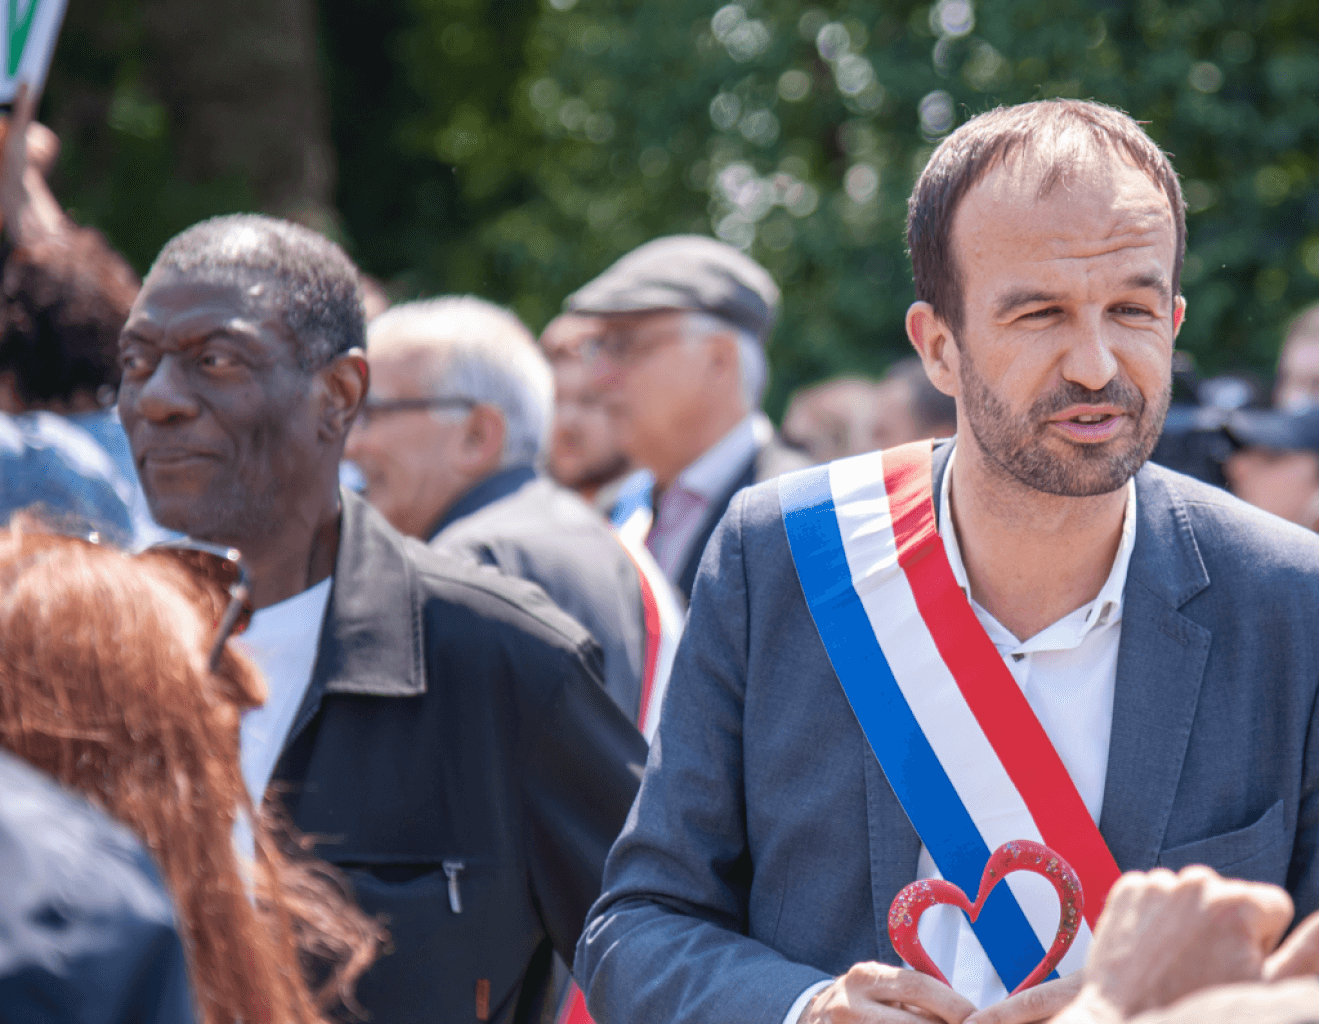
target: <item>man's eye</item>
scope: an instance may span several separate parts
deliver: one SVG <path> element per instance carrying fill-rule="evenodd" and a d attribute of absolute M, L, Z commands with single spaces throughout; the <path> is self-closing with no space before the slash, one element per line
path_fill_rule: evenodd
<path fill-rule="evenodd" d="M 218 369 L 227 368 L 235 365 L 235 360 L 229 355 L 225 353 L 216 351 L 207 351 L 202 354 L 199 360 L 200 364 L 208 368 L 214 368 Z"/>

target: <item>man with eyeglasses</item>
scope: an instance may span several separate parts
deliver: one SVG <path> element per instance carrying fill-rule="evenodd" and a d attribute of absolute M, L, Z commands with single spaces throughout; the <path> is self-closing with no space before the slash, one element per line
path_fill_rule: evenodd
<path fill-rule="evenodd" d="M 647 635 L 648 607 L 659 599 L 643 583 L 641 572 L 599 515 L 578 496 L 538 472 L 550 430 L 554 396 L 553 372 L 528 329 L 509 311 L 473 296 L 462 296 L 399 304 L 372 321 L 368 330 L 372 383 L 362 416 L 348 438 L 346 453 L 367 479 L 366 497 L 402 532 L 534 582 L 590 632 L 603 648 L 606 690 L 631 719 L 640 723 L 647 704 L 662 696 L 663 681 L 651 653 L 659 642 Z"/>
<path fill-rule="evenodd" d="M 123 375 L 118 407 L 153 514 L 159 522 L 199 540 L 242 550 L 254 612 L 240 642 L 264 672 L 268 704 L 242 722 L 242 768 L 255 800 L 281 798 L 296 827 L 319 840 L 315 853 L 344 871 L 362 908 L 385 919 L 394 949 L 361 978 L 355 995 L 374 1020 L 535 1021 L 545 994 L 552 949 L 569 958 L 590 902 L 598 891 L 604 857 L 636 790 L 645 743 L 602 690 L 598 645 L 537 589 L 410 542 L 337 480 L 345 439 L 365 400 L 369 379 L 357 270 L 337 246 L 305 228 L 264 217 L 236 216 L 204 221 L 166 243 L 146 279 L 119 340 Z"/>
<path fill-rule="evenodd" d="M 689 597 L 703 549 L 735 493 L 745 487 L 806 465 L 808 461 L 779 442 L 759 407 L 768 380 L 764 349 L 778 313 L 779 291 L 767 272 L 750 258 L 726 244 L 702 236 L 670 236 L 654 240 L 629 253 L 565 301 L 567 312 L 600 317 L 604 329 L 586 343 L 586 354 L 623 452 L 654 475 L 653 520 L 646 542 L 662 569 L 685 599 Z"/>

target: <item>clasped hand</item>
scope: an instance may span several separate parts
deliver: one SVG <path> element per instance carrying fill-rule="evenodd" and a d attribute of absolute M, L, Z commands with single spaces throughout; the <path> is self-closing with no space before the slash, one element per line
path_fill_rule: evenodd
<path fill-rule="evenodd" d="M 948 1024 L 1030 1024 L 1050 1018 L 1070 1003 L 1080 990 L 1083 978 L 1080 973 L 1031 988 L 978 1012 L 973 1004 L 941 982 L 918 972 L 872 962 L 858 964 L 815 996 L 802 1015 L 798 1024 L 928 1024 L 932 1021 Z"/>
<path fill-rule="evenodd" d="M 1085 970 L 1058 981 L 1048 982 L 981 1010 L 942 983 L 916 972 L 871 962 L 858 964 L 816 995 L 801 1016 L 799 1024 L 1025 1024 L 1053 1019 L 1059 1024 L 1109 1024 L 1169 1005 L 1201 989 L 1242 982 L 1271 982 L 1319 974 L 1319 912 L 1308 917 L 1281 946 L 1278 942 L 1293 918 L 1293 905 L 1287 893 L 1277 886 L 1225 879 L 1206 867 L 1190 867 L 1177 874 L 1164 869 L 1126 874 L 1113 888 L 1097 926 Z"/>

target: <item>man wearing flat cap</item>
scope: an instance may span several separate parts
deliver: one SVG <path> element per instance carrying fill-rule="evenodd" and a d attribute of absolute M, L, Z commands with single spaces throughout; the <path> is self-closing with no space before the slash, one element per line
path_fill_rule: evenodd
<path fill-rule="evenodd" d="M 1319 409 L 1310 408 L 1299 412 L 1272 410 L 1243 410 L 1234 414 L 1225 427 L 1236 448 L 1223 467 L 1231 489 L 1239 498 L 1313 531 L 1319 528 Z"/>
<path fill-rule="evenodd" d="M 654 475 L 653 521 L 646 543 L 683 598 L 689 597 L 703 548 L 733 496 L 743 488 L 805 465 L 804 459 L 780 443 L 760 407 L 767 379 L 765 348 L 777 314 L 780 293 L 767 271 L 737 249 L 703 236 L 670 236 L 653 240 L 628 254 L 566 300 L 566 311 L 599 317 L 604 328 L 586 352 L 623 452 Z"/>

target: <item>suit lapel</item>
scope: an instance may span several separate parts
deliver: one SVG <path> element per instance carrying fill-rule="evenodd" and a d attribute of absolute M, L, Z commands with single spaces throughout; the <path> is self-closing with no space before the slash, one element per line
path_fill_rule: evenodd
<path fill-rule="evenodd" d="M 739 472 L 731 485 L 707 508 L 700 526 L 691 543 L 686 560 L 677 578 L 676 587 L 686 601 L 690 601 L 692 587 L 706 546 L 733 497 L 744 488 L 756 483 L 756 463 L 759 452 L 755 453 Z"/>
<path fill-rule="evenodd" d="M 1122 871 L 1153 869 L 1161 850 L 1197 708 L 1201 684 L 1211 642 L 1211 632 L 1180 613 L 1179 607 L 1210 584 L 1183 502 L 1169 487 L 1167 475 L 1145 468 L 1137 477 L 1137 533 L 1125 590 L 1109 753 L 1100 830 Z"/>
<path fill-rule="evenodd" d="M 875 920 L 878 961 L 897 964 L 901 958 L 893 948 L 888 929 L 888 915 L 891 904 L 900 890 L 916 878 L 920 855 L 921 841 L 860 730 L 857 726 L 860 747 L 865 765 L 865 781 L 872 898 L 872 908 Z"/>

